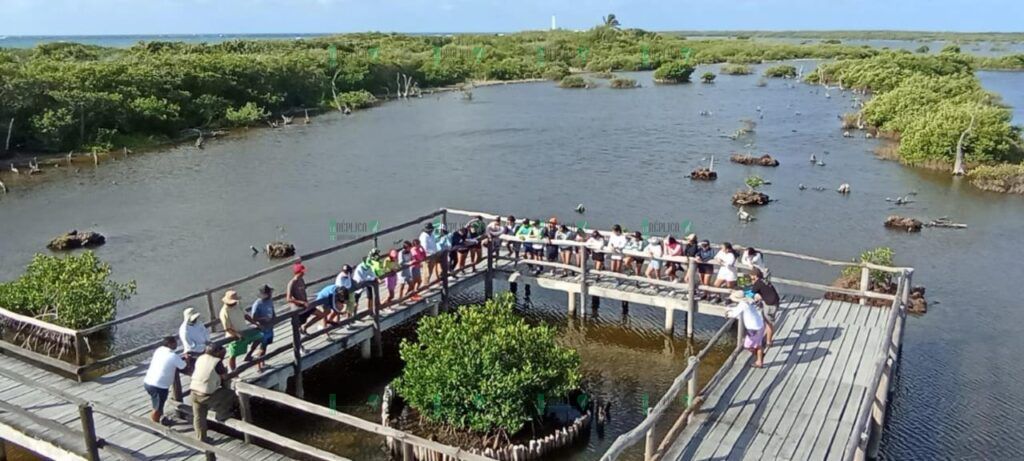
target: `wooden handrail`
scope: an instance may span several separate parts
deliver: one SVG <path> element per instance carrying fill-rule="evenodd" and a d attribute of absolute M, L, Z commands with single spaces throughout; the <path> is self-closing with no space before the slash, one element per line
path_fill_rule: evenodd
<path fill-rule="evenodd" d="M 612 461 L 617 459 L 624 450 L 634 445 L 642 439 L 646 437 L 648 432 L 667 409 L 672 402 L 694 374 L 703 358 L 734 324 L 737 320 L 731 317 L 715 334 L 701 351 L 689 363 L 685 370 L 676 377 L 672 384 L 659 401 L 649 412 L 643 421 L 631 430 L 619 436 L 605 452 L 601 457 L 601 461 Z M 692 401 L 691 406 L 697 403 Z"/>
<path fill-rule="evenodd" d="M 341 412 L 316 405 L 283 393 L 242 382 L 234 382 L 233 387 L 237 394 L 254 397 L 288 407 L 309 414 L 325 418 L 372 433 L 395 439 L 401 442 L 421 447 L 441 454 L 455 460 L 464 461 L 494 461 L 489 458 L 475 454 L 463 449 L 446 445 L 378 424 Z"/>
<path fill-rule="evenodd" d="M 890 308 L 890 313 L 886 326 L 886 332 L 880 347 L 880 356 L 876 362 L 872 377 L 864 392 L 851 436 L 847 444 L 843 459 L 849 461 L 855 459 L 858 448 L 866 446 L 869 435 L 869 421 L 871 416 L 872 404 L 876 397 L 876 392 L 886 368 L 892 365 L 889 351 L 892 345 L 896 324 L 906 308 L 902 301 L 902 295 L 910 289 L 908 285 L 908 276 L 912 271 L 907 270 L 901 278 L 897 288 L 896 296 Z"/>
<path fill-rule="evenodd" d="M 78 332 L 77 330 L 70 328 L 57 325 L 35 318 L 16 313 L 0 307 L 0 316 L 8 318 L 18 322 L 33 326 L 33 327 L 68 336 L 75 336 Z"/>
<path fill-rule="evenodd" d="M 758 249 L 762 253 L 770 255 L 780 256 L 833 266 L 846 267 L 866 267 L 870 269 L 892 273 L 899 274 L 911 268 L 907 267 L 894 267 L 878 265 L 868 262 L 855 262 L 831 260 L 797 253 L 776 250 Z M 480 212 L 453 209 L 449 208 L 446 210 L 450 213 L 467 216 L 481 216 L 486 220 L 492 220 L 500 215 Z M 589 232 L 594 230 L 598 230 L 602 235 L 610 235 L 610 231 L 597 229 L 583 229 Z M 679 260 L 664 258 L 656 258 L 665 261 L 686 262 L 684 258 Z M 738 249 L 746 249 L 741 245 L 733 245 Z M 649 259 L 649 255 L 636 254 Z M 582 242 L 571 242 L 579 245 Z"/>

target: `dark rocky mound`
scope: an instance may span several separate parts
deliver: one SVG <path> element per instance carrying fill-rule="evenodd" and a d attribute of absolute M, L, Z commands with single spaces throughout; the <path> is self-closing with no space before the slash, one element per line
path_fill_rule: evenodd
<path fill-rule="evenodd" d="M 703 167 L 701 167 L 691 171 L 690 178 L 694 180 L 712 181 L 717 179 L 717 172 L 708 169 Z"/>
<path fill-rule="evenodd" d="M 922 222 L 913 218 L 904 217 L 897 215 L 890 215 L 883 224 L 888 228 L 904 230 L 908 232 L 920 232 L 923 226 Z"/>
<path fill-rule="evenodd" d="M 759 157 L 743 154 L 735 154 L 730 157 L 730 161 L 745 165 L 756 165 L 770 167 L 775 167 L 779 166 L 779 162 L 770 155 L 766 154 Z"/>
<path fill-rule="evenodd" d="M 284 258 L 293 256 L 295 253 L 295 246 L 286 242 L 272 242 L 267 244 L 265 249 L 267 254 L 270 258 Z"/>
<path fill-rule="evenodd" d="M 57 251 L 63 251 L 86 247 L 86 248 L 98 246 L 105 243 L 105 237 L 101 234 L 89 231 L 80 233 L 76 230 L 72 230 L 55 238 L 48 243 L 47 248 Z"/>
<path fill-rule="evenodd" d="M 760 192 L 748 190 L 743 190 L 735 193 L 732 197 L 732 202 L 734 205 L 745 206 L 761 206 L 766 205 L 771 201 L 768 195 Z"/>

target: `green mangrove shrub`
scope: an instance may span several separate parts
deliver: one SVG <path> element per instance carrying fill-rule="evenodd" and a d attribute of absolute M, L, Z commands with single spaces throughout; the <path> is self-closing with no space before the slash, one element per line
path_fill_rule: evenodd
<path fill-rule="evenodd" d="M 233 126 L 248 126 L 253 125 L 267 118 L 271 114 L 253 102 L 249 102 L 244 105 L 236 109 L 232 108 L 227 109 L 225 115 L 225 120 Z"/>
<path fill-rule="evenodd" d="M 703 83 L 707 83 L 705 84 L 713 83 L 717 76 L 714 73 L 710 72 L 705 72 L 701 77 L 702 84 Z"/>
<path fill-rule="evenodd" d="M 654 73 L 654 80 L 660 83 L 682 83 L 689 82 L 691 76 L 694 71 L 694 67 L 681 61 L 673 61 L 661 65 Z"/>
<path fill-rule="evenodd" d="M 753 73 L 753 70 L 751 66 L 744 64 L 733 63 L 729 63 L 721 66 L 719 72 L 723 74 L 730 75 L 748 75 Z"/>
<path fill-rule="evenodd" d="M 514 297 L 506 292 L 482 305 L 466 306 L 457 312 L 422 319 L 417 330 L 418 342 L 403 340 L 400 346 L 400 354 L 405 364 L 402 374 L 394 383 L 395 391 L 423 416 L 434 422 L 482 433 L 496 433 L 502 431 L 508 435 L 516 433 L 528 423 L 542 416 L 543 406 L 537 404 L 539 400 L 560 398 L 578 387 L 580 382 L 580 359 L 577 351 L 556 345 L 554 328 L 545 325 L 531 326 L 514 312 Z"/>
<path fill-rule="evenodd" d="M 883 266 L 894 266 L 894 250 L 889 247 L 878 247 L 873 249 L 867 250 L 861 253 L 858 261 Z M 874 270 L 869 270 L 869 279 L 872 286 L 888 286 L 891 274 L 887 272 Z M 846 267 L 841 273 L 841 278 L 849 280 L 860 280 L 861 270 L 859 267 Z"/>
<path fill-rule="evenodd" d="M 587 80 L 580 76 L 576 75 L 565 76 L 560 82 L 559 85 L 562 88 L 578 89 L 581 88 L 589 88 L 590 84 Z"/>
<path fill-rule="evenodd" d="M 609 83 L 610 88 L 619 89 L 629 89 L 636 88 L 639 86 L 637 81 L 634 79 L 622 77 L 617 77 L 612 79 Z"/>
<path fill-rule="evenodd" d="M 775 65 L 777 66 L 772 66 L 766 69 L 763 75 L 769 78 L 795 78 L 797 75 L 797 68 L 791 65 Z"/>
<path fill-rule="evenodd" d="M 60 257 L 37 254 L 27 267 L 25 273 L 16 280 L 0 284 L 0 307 L 57 325 L 75 329 L 87 328 L 115 319 L 117 303 L 129 299 L 135 292 L 136 286 L 134 281 L 120 283 L 109 280 L 111 269 L 109 265 L 100 261 L 91 250 L 77 255 Z"/>

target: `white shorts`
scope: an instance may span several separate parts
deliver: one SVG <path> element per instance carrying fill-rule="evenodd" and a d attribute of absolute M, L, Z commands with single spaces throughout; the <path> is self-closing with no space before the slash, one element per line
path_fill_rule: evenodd
<path fill-rule="evenodd" d="M 719 268 L 717 275 L 717 280 L 723 280 L 729 282 L 734 282 L 737 280 L 737 276 L 736 272 L 724 266 Z"/>

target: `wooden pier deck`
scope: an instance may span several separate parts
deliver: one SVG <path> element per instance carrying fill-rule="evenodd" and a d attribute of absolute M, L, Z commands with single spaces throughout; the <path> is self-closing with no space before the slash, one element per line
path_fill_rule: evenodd
<path fill-rule="evenodd" d="M 254 461 L 289 459 L 295 452 L 305 459 L 343 461 L 347 459 L 255 426 L 247 409 L 249 398 L 266 400 L 315 417 L 333 420 L 397 442 L 402 453 L 422 453 L 426 458 L 459 461 L 489 461 L 487 457 L 450 447 L 335 411 L 329 411 L 302 401 L 302 373 L 348 349 L 359 346 L 365 359 L 379 355 L 381 333 L 421 315 L 435 315 L 449 308 L 451 293 L 483 282 L 485 297 L 494 294 L 494 279 L 505 278 L 513 289 L 545 289 L 567 293 L 570 316 L 604 299 L 664 308 L 666 333 L 672 334 L 678 310 L 686 313 L 686 335 L 692 337 L 696 314 L 725 317 L 726 305 L 698 300 L 694 293 L 728 294 L 728 290 L 689 282 L 661 281 L 597 270 L 587 265 L 521 259 L 502 248 L 501 252 L 488 250 L 476 272 L 453 273 L 444 265 L 441 280 L 420 290 L 421 299 L 408 299 L 376 309 L 380 299 L 360 305 L 360 314 L 329 330 L 300 335 L 294 311 L 280 311 L 264 372 L 247 363 L 232 377 L 241 415 L 210 426 L 210 444 L 194 439 L 190 419 L 165 428 L 148 421 L 149 396 L 141 388 L 150 352 L 160 344 L 158 339 L 113 356 L 86 361 L 88 336 L 162 310 L 181 308 L 186 302 L 205 301 L 213 318 L 215 295 L 244 283 L 278 283 L 292 261 L 281 263 L 245 277 L 85 330 L 69 330 L 0 309 L 0 316 L 70 338 L 74 347 L 74 364 L 0 341 L 0 438 L 52 459 L 222 459 Z M 912 270 L 815 258 L 791 253 L 762 250 L 768 254 L 841 268 L 857 267 L 861 274 L 860 289 L 845 289 L 773 276 L 774 284 L 859 297 L 860 304 L 785 295 L 779 314 L 774 345 L 766 352 L 764 369 L 750 368 L 749 354 L 737 348 L 704 389 L 697 389 L 697 368 L 704 356 L 725 334 L 737 321 L 727 319 L 701 352 L 688 358 L 689 364 L 639 426 L 618 437 L 601 460 L 615 460 L 624 450 L 643 441 L 645 461 L 704 459 L 859 459 L 877 452 L 892 370 L 897 364 Z M 373 241 L 388 234 L 418 228 L 422 223 L 454 215 L 494 217 L 488 214 L 444 209 L 330 248 L 303 255 L 304 262 Z M 684 392 L 689 405 L 658 445 L 655 435 L 668 406 Z M 886 272 L 898 283 L 895 295 L 869 291 L 869 271 Z M 188 376 L 180 376 L 181 392 L 173 392 L 167 408 L 189 417 Z M 571 241 L 539 241 L 544 244 L 575 248 L 586 262 L 592 252 L 612 253 Z M 658 258 L 694 272 L 695 262 L 684 257 Z M 327 274 L 307 285 L 312 293 L 334 277 Z M 893 302 L 889 308 L 867 307 L 868 300 Z M 96 370 L 109 370 L 97 379 L 81 382 Z M 221 332 L 213 337 L 223 343 Z"/>
<path fill-rule="evenodd" d="M 881 341 L 885 333 L 886 309 L 843 302 L 819 299 L 791 298 L 781 305 L 774 346 L 766 352 L 762 369 L 752 368 L 749 354 L 745 353 L 721 371 L 722 379 L 708 394 L 703 405 L 665 454 L 663 460 L 765 460 L 842 459 L 861 409 L 864 393 L 876 391 L 869 388 L 874 369 L 873 365 L 882 355 Z"/>

